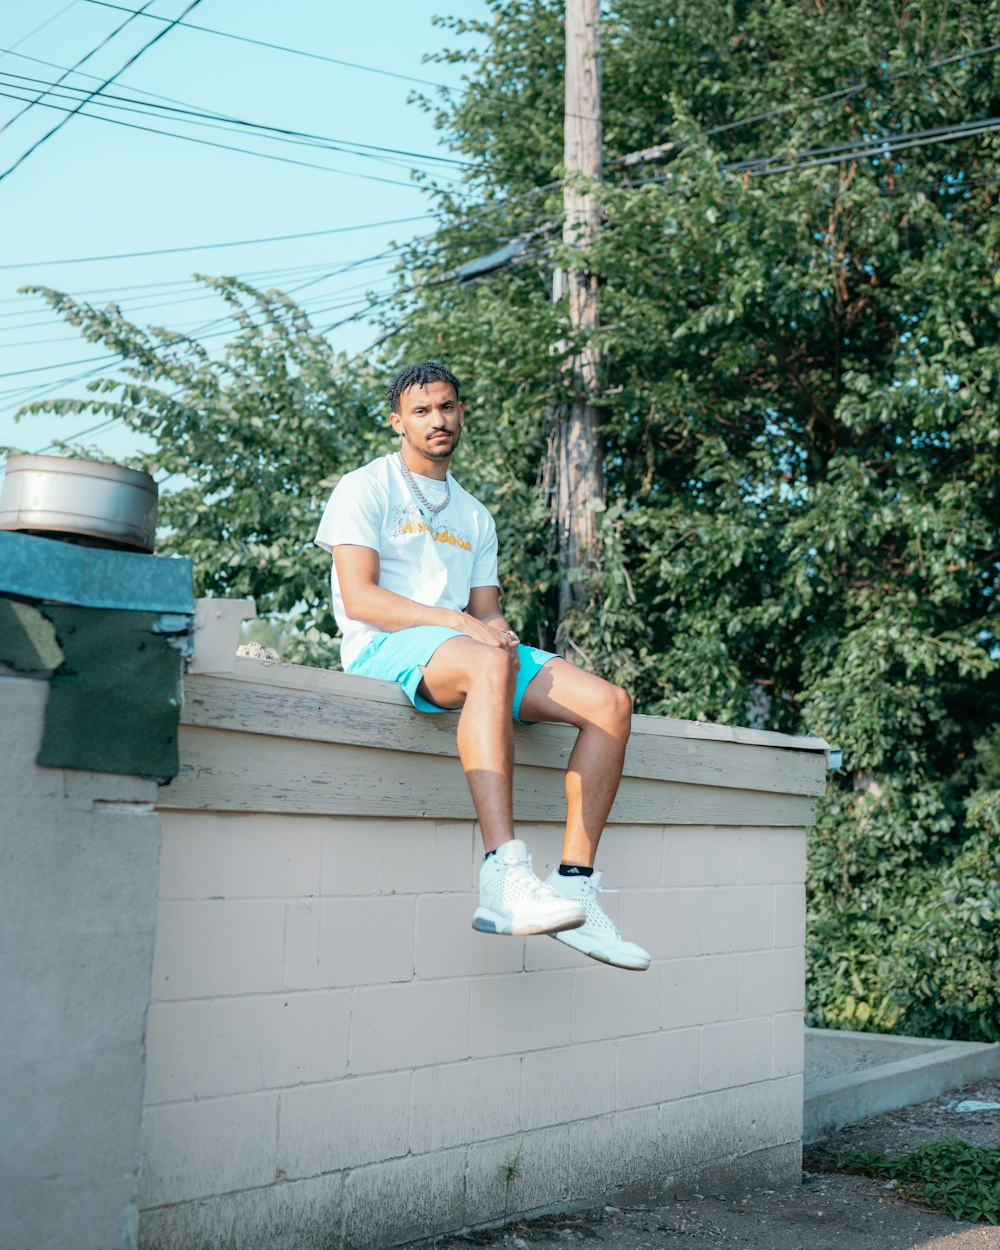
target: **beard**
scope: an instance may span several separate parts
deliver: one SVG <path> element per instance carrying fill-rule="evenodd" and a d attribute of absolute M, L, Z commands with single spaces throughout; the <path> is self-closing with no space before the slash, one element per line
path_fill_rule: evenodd
<path fill-rule="evenodd" d="M 461 427 L 458 427 L 453 433 L 451 440 L 447 445 L 432 443 L 423 449 L 423 454 L 431 459 L 442 460 L 450 458 L 459 444 L 461 436 Z"/>

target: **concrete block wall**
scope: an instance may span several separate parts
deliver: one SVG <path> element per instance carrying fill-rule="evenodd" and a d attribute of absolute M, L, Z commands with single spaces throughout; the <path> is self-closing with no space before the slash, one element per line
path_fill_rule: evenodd
<path fill-rule="evenodd" d="M 654 955 L 651 970 L 638 974 L 599 966 L 546 937 L 518 939 L 478 934 L 471 929 L 482 846 L 472 819 L 175 810 L 164 810 L 161 885 L 149 1026 L 140 1232 L 145 1250 L 382 1246 L 575 1201 L 668 1193 L 677 1185 L 746 1178 L 777 1183 L 798 1173 L 802 1117 L 802 1029 L 805 835 L 802 827 L 620 823 L 608 828 L 602 848 L 609 912 Z M 560 830 L 551 820 L 521 825 L 538 870 L 559 858 Z"/>

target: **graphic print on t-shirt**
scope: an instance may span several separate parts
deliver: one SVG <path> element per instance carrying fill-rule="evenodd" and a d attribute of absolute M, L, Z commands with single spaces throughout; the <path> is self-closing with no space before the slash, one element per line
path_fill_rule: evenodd
<path fill-rule="evenodd" d="M 412 507 L 396 505 L 391 508 L 389 536 L 394 539 L 409 535 L 429 533 L 435 541 L 458 547 L 471 552 L 472 548 L 470 535 L 465 531 L 447 524 L 435 525 L 434 521 L 428 522 Z"/>

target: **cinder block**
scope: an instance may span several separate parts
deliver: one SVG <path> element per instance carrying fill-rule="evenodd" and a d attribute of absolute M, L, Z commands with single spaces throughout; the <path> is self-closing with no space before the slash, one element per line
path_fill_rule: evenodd
<path fill-rule="evenodd" d="M 613 1201 L 620 1192 L 648 1188 L 651 1179 L 659 1175 L 663 1151 L 658 1108 L 650 1107 L 620 1112 L 567 1126 L 568 1154 L 568 1200 L 573 1201 Z"/>
<path fill-rule="evenodd" d="M 590 1118 L 614 1110 L 616 1093 L 616 1058 L 614 1041 L 536 1052 L 523 1056 L 521 1076 L 521 1130 L 528 1130 Z"/>
<path fill-rule="evenodd" d="M 341 1245 L 344 1205 L 344 1174 L 332 1173 L 302 1181 L 280 1182 L 260 1188 L 220 1194 L 196 1201 L 141 1211 L 141 1243 L 145 1250 L 177 1250 L 181 1248 L 234 1246 L 245 1247 L 265 1247 L 269 1250 L 300 1250 L 309 1245 Z"/>
<path fill-rule="evenodd" d="M 804 881 L 806 866 L 806 835 L 804 829 L 786 828 L 777 829 L 745 828 L 740 830 L 741 883 L 750 884 L 797 884 Z"/>
<path fill-rule="evenodd" d="M 706 892 L 702 916 L 702 949 L 708 953 L 770 949 L 773 937 L 773 890 L 765 886 L 729 887 Z"/>
<path fill-rule="evenodd" d="M 469 1146 L 466 1153 L 466 1198 L 465 1223 L 471 1225 L 502 1219 L 513 1213 L 559 1204 L 568 1195 L 569 1129 L 560 1126 L 487 1141 Z"/>
<path fill-rule="evenodd" d="M 522 1052 L 569 1044 L 571 1037 L 571 977 L 564 973 L 521 974 L 487 977 L 472 982 L 471 1003 L 470 1052 L 474 1057 Z"/>
<path fill-rule="evenodd" d="M 804 1025 L 802 1013 L 797 1011 L 776 1015 L 773 1019 L 772 1076 L 779 1077 L 801 1075 L 804 1069 Z"/>
<path fill-rule="evenodd" d="M 800 947 L 804 945 L 806 925 L 806 901 L 804 884 L 796 885 L 777 885 L 774 890 L 774 936 L 773 941 L 775 947 Z"/>
<path fill-rule="evenodd" d="M 353 1075 L 445 1063 L 464 1058 L 469 1054 L 470 985 L 467 980 L 449 980 L 355 989 L 351 997 L 350 1066 Z"/>
<path fill-rule="evenodd" d="M 790 1011 L 801 1011 L 804 1003 L 805 983 L 804 951 L 802 947 L 787 947 L 774 950 L 744 954 L 739 956 L 739 989 L 737 1014 L 741 1017 L 775 1014 Z"/>
<path fill-rule="evenodd" d="M 661 1022 L 664 1029 L 683 1028 L 689 1026 L 733 1019 L 736 1015 L 738 999 L 738 955 L 713 955 L 696 958 L 671 960 L 662 965 L 662 1009 Z"/>
<path fill-rule="evenodd" d="M 791 1142 L 800 1149 L 802 1118 L 802 1081 L 800 1076 L 729 1088 L 666 1104 L 659 1109 L 661 1131 L 665 1151 L 664 1170 L 677 1171 L 711 1164 L 720 1176 L 738 1169 L 740 1158 Z"/>
<path fill-rule="evenodd" d="M 194 902 L 169 901 L 159 904 L 153 965 L 152 998 L 171 1000 L 281 991 L 285 917 L 285 904 L 275 901 L 216 901 Z"/>
<path fill-rule="evenodd" d="M 359 895 L 382 894 L 427 894 L 469 890 L 469 852 L 473 839 L 472 822 L 436 822 L 431 819 L 380 819 L 358 819 L 355 870 L 356 891 Z"/>
<path fill-rule="evenodd" d="M 146 1108 L 144 1119 L 144 1144 L 139 1196 L 140 1207 L 153 1207 L 272 1183 L 276 1174 L 277 1094 L 265 1092 Z"/>
<path fill-rule="evenodd" d="M 395 1158 L 408 1153 L 410 1072 L 401 1072 L 347 1079 L 324 1085 L 302 1086 L 279 1094 L 278 1165 L 287 1178 L 300 1178 Z"/>
<path fill-rule="evenodd" d="M 654 960 L 675 958 L 701 953 L 702 912 L 706 891 L 690 888 L 650 890 L 629 890 L 621 893 L 620 924 L 625 939 L 634 941 L 649 950 Z"/>
<path fill-rule="evenodd" d="M 739 830 L 707 826 L 668 826 L 665 831 L 662 881 L 667 886 L 697 886 L 734 884 L 739 881 L 740 863 Z"/>
<path fill-rule="evenodd" d="M 523 966 L 525 939 L 479 933 L 471 928 L 472 917 L 478 904 L 478 893 L 429 894 L 416 899 L 416 930 L 415 971 L 418 978 L 467 976 L 520 971 Z"/>
<path fill-rule="evenodd" d="M 609 887 L 625 889 L 632 888 L 653 888 L 662 884 L 664 845 L 663 828 L 655 826 L 609 825 L 603 834 L 598 854 L 597 865 L 604 873 L 604 878 Z"/>
<path fill-rule="evenodd" d="M 698 1093 L 700 1074 L 700 1033 L 696 1027 L 649 1034 L 621 1039 L 617 1044 L 617 1108 L 624 1109 L 653 1105 Z"/>
<path fill-rule="evenodd" d="M 403 1158 L 352 1170 L 346 1180 L 344 1193 L 345 1205 L 343 1234 L 336 1244 L 346 1250 L 370 1250 L 425 1238 L 437 1233 L 453 1230 L 463 1224 L 465 1197 L 465 1149 L 459 1149 L 435 1154 Z"/>
<path fill-rule="evenodd" d="M 704 1091 L 747 1085 L 767 1079 L 772 1075 L 772 1030 L 770 1017 L 704 1025 L 701 1032 L 701 1055 L 700 1088 Z"/>
<path fill-rule="evenodd" d="M 652 1032 L 659 1028 L 661 1011 L 659 978 L 655 969 L 639 973 L 610 968 L 588 961 L 590 966 L 573 972 L 573 1042 L 580 1042 Z"/>
<path fill-rule="evenodd" d="M 144 1104 L 148 1106 L 160 1103 L 187 1100 L 206 1095 L 208 1084 L 206 1039 L 211 1032 L 210 1015 L 211 999 L 195 1002 L 150 1004 L 147 1015 L 145 1088 Z M 234 1090 L 215 1090 L 216 1094 L 238 1092 Z"/>
<path fill-rule="evenodd" d="M 519 1126 L 519 1096 L 521 1061 L 520 1056 L 504 1056 L 496 1058 L 418 1069 L 411 1076 L 410 1149 L 415 1155 L 515 1133 Z"/>
<path fill-rule="evenodd" d="M 334 991 L 153 1004 L 148 1013 L 146 1103 L 151 1104 L 333 1080 L 347 1074 L 350 991 Z"/>
<path fill-rule="evenodd" d="M 191 812 L 164 812 L 160 894 L 162 899 L 213 899 L 307 897 L 320 893 L 320 849 L 323 818 L 303 816 Z"/>
<path fill-rule="evenodd" d="M 524 968 L 528 973 L 541 972 L 551 972 L 563 970 L 570 972 L 590 964 L 589 958 L 547 935 L 534 935 L 522 940 Z"/>
<path fill-rule="evenodd" d="M 284 974 L 286 987 L 290 989 L 308 989 L 407 981 L 413 977 L 414 901 L 412 897 L 343 898 L 288 904 Z"/>

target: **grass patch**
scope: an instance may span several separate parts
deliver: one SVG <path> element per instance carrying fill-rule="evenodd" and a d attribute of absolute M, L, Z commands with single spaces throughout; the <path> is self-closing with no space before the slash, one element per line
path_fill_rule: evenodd
<path fill-rule="evenodd" d="M 846 1152 L 837 1158 L 837 1169 L 897 1182 L 899 1192 L 904 1196 L 945 1211 L 954 1218 L 974 1222 L 1000 1223 L 1000 1148 L 976 1146 L 955 1137 L 925 1143 L 911 1153 L 891 1158 L 879 1152 L 869 1151 Z"/>

